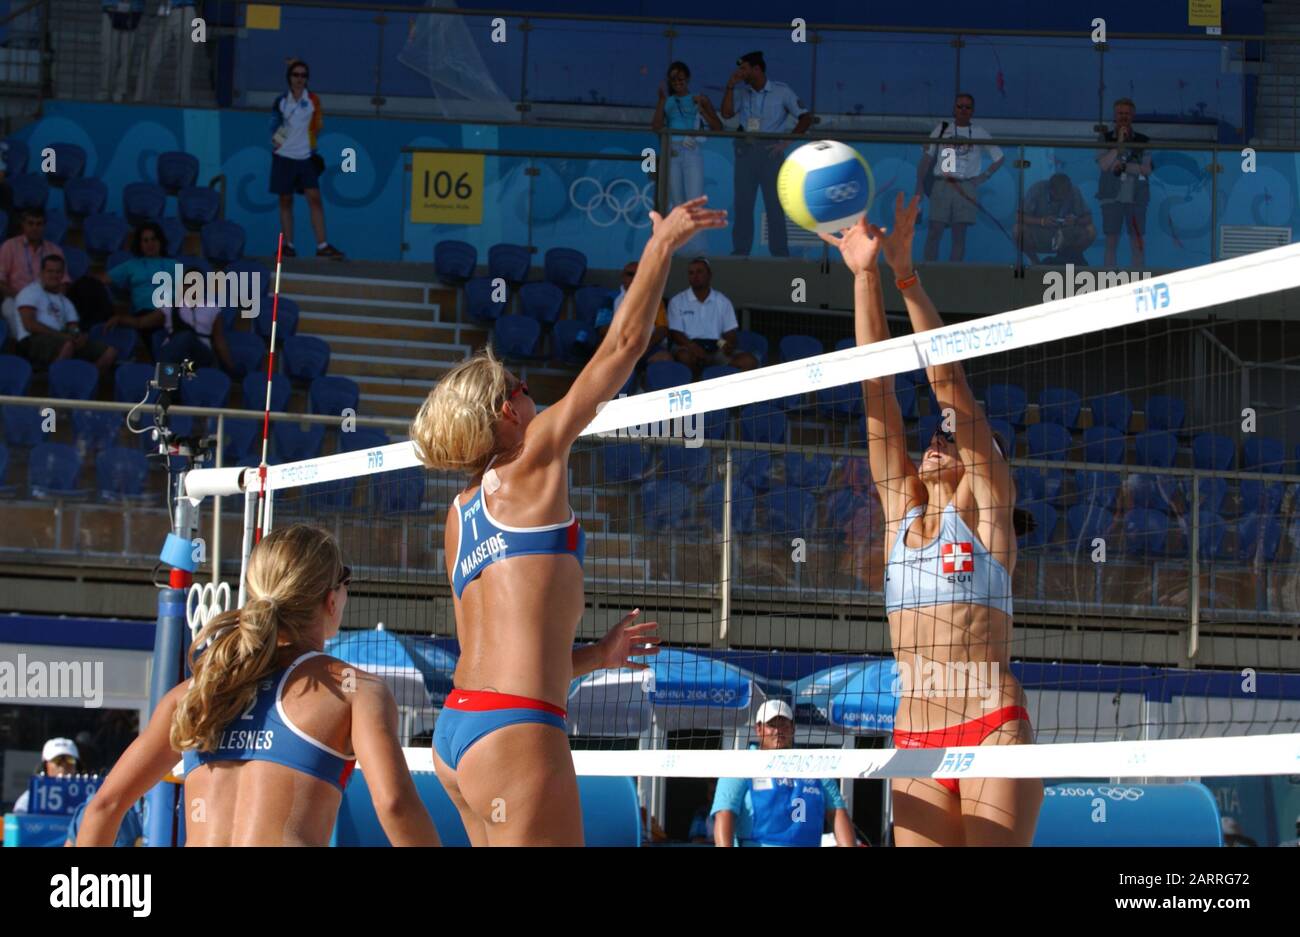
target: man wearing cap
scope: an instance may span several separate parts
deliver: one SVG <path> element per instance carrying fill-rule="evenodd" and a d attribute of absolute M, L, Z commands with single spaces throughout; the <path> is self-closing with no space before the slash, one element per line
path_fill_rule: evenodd
<path fill-rule="evenodd" d="M 769 230 L 769 248 L 772 256 L 789 256 L 784 216 L 777 194 L 777 177 L 784 158 L 786 145 L 783 141 L 738 138 L 735 143 L 735 192 L 733 218 L 733 256 L 748 256 L 752 249 L 754 234 L 754 204 L 758 189 L 762 190 Z M 789 131 L 789 120 L 794 119 L 793 134 L 803 135 L 811 125 L 813 116 L 787 84 L 767 79 L 764 55 L 756 50 L 737 59 L 737 69 L 727 82 L 720 113 L 724 119 L 739 118 L 740 129 L 746 133 L 782 133 Z"/>
<path fill-rule="evenodd" d="M 41 755 L 42 765 L 41 770 L 47 777 L 61 777 L 77 773 L 80 756 L 77 746 L 72 740 L 65 738 L 52 738 L 44 744 Z M 28 812 L 28 792 L 24 791 L 17 799 L 12 810 L 15 814 Z"/>
<path fill-rule="evenodd" d="M 711 365 L 731 365 L 741 370 L 757 368 L 757 360 L 751 353 L 736 350 L 735 345 L 738 333 L 738 323 L 733 305 L 727 296 L 711 288 L 711 267 L 707 259 L 701 256 L 691 260 L 687 269 L 689 288 L 673 296 L 668 302 L 667 315 L 669 342 L 674 358 L 692 369 L 697 380 L 703 367 Z"/>
<path fill-rule="evenodd" d="M 838 785 L 829 779 L 754 778 L 720 778 L 718 782 L 711 813 L 715 822 L 715 846 L 821 846 L 823 820 L 833 817 L 834 836 L 838 846 L 856 846 L 856 836 Z M 762 751 L 793 748 L 794 721 L 792 708 L 782 700 L 769 700 L 760 707 L 756 715 L 756 729 Z"/>

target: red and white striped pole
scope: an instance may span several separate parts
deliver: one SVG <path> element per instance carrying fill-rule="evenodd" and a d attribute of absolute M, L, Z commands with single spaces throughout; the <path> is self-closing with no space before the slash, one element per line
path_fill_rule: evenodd
<path fill-rule="evenodd" d="M 254 543 L 259 543 L 263 534 L 268 451 L 269 445 L 269 417 L 271 405 L 278 318 L 278 302 L 284 238 L 282 231 L 278 238 L 272 312 L 272 324 L 267 362 L 267 380 L 264 407 L 264 417 L 261 458 L 258 470 L 259 484 L 257 507 L 257 516 L 254 535 Z"/>

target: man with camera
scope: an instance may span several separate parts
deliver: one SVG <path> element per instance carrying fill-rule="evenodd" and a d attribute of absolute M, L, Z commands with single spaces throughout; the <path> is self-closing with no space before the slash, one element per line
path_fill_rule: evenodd
<path fill-rule="evenodd" d="M 76 358 L 94 363 L 102 375 L 112 367 L 117 354 L 116 349 L 81 332 L 77 312 L 70 300 L 63 294 L 65 263 L 61 255 L 48 255 L 42 258 L 39 277 L 20 291 L 14 301 L 18 312 L 17 345 L 19 353 L 39 369 L 48 368 L 53 362 L 69 358 Z"/>
<path fill-rule="evenodd" d="M 1144 265 L 1144 243 L 1146 211 L 1150 198 L 1149 180 L 1153 170 L 1150 150 L 1129 145 L 1150 143 L 1149 137 L 1132 129 L 1136 110 L 1134 102 L 1128 98 L 1119 98 L 1114 105 L 1114 126 L 1101 134 L 1102 143 L 1114 144 L 1096 157 L 1100 172 L 1097 196 L 1101 204 L 1106 245 L 1104 267 L 1115 268 L 1119 235 L 1124 229 L 1129 231 L 1133 267 L 1140 270 Z"/>
<path fill-rule="evenodd" d="M 1080 191 L 1064 173 L 1056 173 L 1050 179 L 1036 183 L 1028 190 L 1020 219 L 1015 228 L 1015 238 L 1032 265 L 1040 263 L 1040 255 L 1050 253 L 1047 263 L 1059 264 L 1072 263 L 1083 265 L 1088 262 L 1083 252 L 1097 237 L 1091 214 Z"/>

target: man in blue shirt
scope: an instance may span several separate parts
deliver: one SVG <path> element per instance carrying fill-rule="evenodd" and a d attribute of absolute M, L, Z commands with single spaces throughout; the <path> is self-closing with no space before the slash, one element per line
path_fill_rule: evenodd
<path fill-rule="evenodd" d="M 139 804 L 135 804 L 127 810 L 119 827 L 114 847 L 134 847 L 143 843 L 143 817 Z M 89 798 L 78 807 L 70 821 L 64 844 L 65 848 L 75 846 L 86 808 L 91 799 Z"/>
<path fill-rule="evenodd" d="M 836 843 L 840 846 L 855 846 L 856 836 L 837 782 L 829 779 L 749 778 L 723 778 L 718 781 L 711 813 L 715 821 L 714 840 L 716 846 L 821 846 L 824 819 L 832 818 Z M 794 731 L 793 711 L 785 701 L 769 700 L 760 707 L 755 718 L 760 749 L 767 750 L 792 748 Z"/>
<path fill-rule="evenodd" d="M 738 138 L 735 143 L 735 192 L 733 220 L 733 256 L 748 256 L 752 248 L 754 233 L 754 205 L 758 190 L 762 189 L 769 230 L 769 246 L 772 256 L 789 256 L 784 215 L 777 194 L 777 177 L 785 156 L 786 143 L 779 140 Z M 721 115 L 725 120 L 738 116 L 741 130 L 747 133 L 781 133 L 787 130 L 790 118 L 796 120 L 791 133 L 798 135 L 806 133 L 814 117 L 788 85 L 767 79 L 765 60 L 761 52 L 751 52 L 737 60 L 737 69 L 728 81 L 721 106 Z"/>

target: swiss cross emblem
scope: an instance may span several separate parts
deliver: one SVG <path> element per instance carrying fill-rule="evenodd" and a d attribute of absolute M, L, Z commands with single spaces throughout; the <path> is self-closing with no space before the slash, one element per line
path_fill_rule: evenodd
<path fill-rule="evenodd" d="M 947 574 L 972 572 L 974 567 L 973 558 L 973 545 L 970 541 L 941 544 L 941 555 L 942 571 Z"/>

